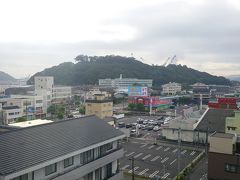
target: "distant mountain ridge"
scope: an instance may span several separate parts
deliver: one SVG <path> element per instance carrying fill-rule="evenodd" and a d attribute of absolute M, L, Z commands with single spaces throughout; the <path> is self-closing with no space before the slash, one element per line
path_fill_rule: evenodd
<path fill-rule="evenodd" d="M 2 71 L 0 71 L 0 82 L 5 82 L 16 81 L 16 79 L 10 75 Z"/>
<path fill-rule="evenodd" d="M 94 84 L 98 84 L 98 79 L 107 78 L 118 78 L 120 74 L 123 74 L 123 78 L 134 78 L 149 79 L 153 79 L 153 85 L 158 86 L 170 82 L 175 82 L 188 84 L 192 84 L 198 82 L 209 84 L 219 84 L 228 85 L 232 82 L 224 77 L 211 75 L 205 72 L 201 72 L 188 67 L 184 65 L 173 65 L 171 64 L 166 67 L 162 66 L 158 66 L 145 64 L 131 57 L 113 56 L 115 55 L 103 56 L 88 56 L 80 55 L 75 58 L 76 64 L 70 62 L 66 62 L 50 68 L 44 70 L 35 74 L 29 79 L 28 84 L 33 84 L 34 76 L 54 76 L 55 84 L 66 85 L 79 85 Z"/>
<path fill-rule="evenodd" d="M 240 75 L 229 75 L 231 76 L 227 76 L 227 78 L 233 81 L 240 81 Z"/>

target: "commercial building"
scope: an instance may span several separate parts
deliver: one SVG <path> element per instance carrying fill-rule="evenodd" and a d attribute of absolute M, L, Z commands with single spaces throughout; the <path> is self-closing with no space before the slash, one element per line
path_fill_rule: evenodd
<path fill-rule="evenodd" d="M 102 119 L 106 117 L 112 117 L 113 115 L 113 103 L 112 99 L 110 99 L 103 94 L 95 94 L 94 97 L 94 99 L 87 99 L 85 102 L 85 114 L 88 115 L 95 115 L 101 119 Z"/>
<path fill-rule="evenodd" d="M 174 83 L 170 82 L 167 84 L 162 85 L 162 94 L 167 95 L 175 95 L 179 92 L 181 92 L 181 84 L 173 82 Z"/>
<path fill-rule="evenodd" d="M 208 102 L 209 109 L 210 108 L 225 109 L 235 109 L 235 110 L 239 109 L 240 105 L 240 99 L 238 98 L 232 98 L 226 97 L 224 98 L 218 98 L 217 101 L 212 101 Z"/>
<path fill-rule="evenodd" d="M 25 128 L 18 129 L 18 130 L 0 134 L 0 145 L 1 149 L 0 158 L 0 179 L 3 180 L 72 180 L 88 180 L 92 179 L 99 180 L 103 179 L 116 180 L 122 179 L 121 174 L 119 171 L 119 160 L 123 155 L 123 151 L 120 140 L 124 137 L 123 133 L 117 130 L 105 122 L 93 116 L 61 121 Z"/>
<path fill-rule="evenodd" d="M 70 86 L 54 86 L 52 90 L 53 94 L 52 95 L 52 103 L 55 104 L 59 104 L 66 103 L 66 101 L 70 99 L 72 94 L 72 91 Z"/>
<path fill-rule="evenodd" d="M 240 154 L 240 141 L 239 137 L 235 134 L 223 133 L 213 133 L 209 138 L 209 145 L 210 143 L 208 158 L 208 179 L 211 180 L 236 180 L 240 179 L 240 160 L 239 162 Z"/>
<path fill-rule="evenodd" d="M 209 100 L 211 95 L 210 88 L 208 85 L 201 83 L 196 83 L 192 85 L 193 91 L 193 99 L 196 100 L 200 100 L 201 97 L 203 99 L 201 100 L 205 103 L 207 103 Z"/>
<path fill-rule="evenodd" d="M 127 92 L 129 86 L 131 86 L 135 84 L 142 86 L 152 87 L 152 84 L 153 80 L 151 79 L 144 79 L 128 78 L 122 78 L 122 75 L 120 75 L 120 78 L 112 79 L 99 79 L 99 86 L 108 87 L 117 88 L 115 89 L 121 90 L 125 92 Z"/>
<path fill-rule="evenodd" d="M 71 87 L 67 86 L 54 86 L 54 77 L 50 76 L 36 76 L 34 77 L 35 89 L 35 94 L 41 96 L 43 96 L 44 106 L 45 110 L 46 109 L 52 104 L 59 104 L 66 103 L 66 99 L 67 100 L 71 98 L 72 91 L 71 93 Z"/>
<path fill-rule="evenodd" d="M 0 106 L 0 125 L 5 125 L 10 123 L 14 123 L 18 118 L 22 117 L 22 112 L 20 107 L 18 106 L 6 106 L 2 107 L 1 103 Z"/>

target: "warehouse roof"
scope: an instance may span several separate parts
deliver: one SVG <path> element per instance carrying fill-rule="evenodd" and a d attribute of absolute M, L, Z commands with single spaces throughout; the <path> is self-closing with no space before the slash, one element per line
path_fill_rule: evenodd
<path fill-rule="evenodd" d="M 123 135 L 123 133 L 109 125 L 105 122 L 93 116 L 82 117 L 82 118 L 66 120 L 51 123 L 30 127 L 19 129 L 14 131 L 6 132 L 0 135 L 0 175 L 5 175 L 13 173 L 45 162 L 56 158 L 82 149 L 90 146 L 113 138 L 118 137 Z"/>

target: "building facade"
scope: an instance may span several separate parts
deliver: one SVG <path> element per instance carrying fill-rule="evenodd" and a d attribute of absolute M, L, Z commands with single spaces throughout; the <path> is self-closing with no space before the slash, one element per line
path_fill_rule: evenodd
<path fill-rule="evenodd" d="M 208 158 L 208 179 L 211 180 L 235 180 L 240 179 L 240 160 L 239 162 L 240 154 L 240 146 L 239 137 L 237 137 L 237 135 L 226 133 L 213 133 L 209 138 L 209 145 L 210 143 Z"/>
<path fill-rule="evenodd" d="M 151 79 L 144 79 L 128 78 L 122 78 L 122 75 L 120 75 L 120 78 L 112 79 L 99 79 L 99 86 L 107 87 L 111 87 L 116 88 L 119 90 L 121 90 L 127 92 L 129 86 L 136 84 L 143 86 L 152 87 L 153 80 Z"/>
<path fill-rule="evenodd" d="M 107 98 L 106 98 L 104 94 L 95 94 L 94 97 L 96 98 L 92 99 L 89 99 L 85 101 L 85 114 L 88 115 L 95 115 L 101 119 L 105 118 L 106 117 L 112 117 L 113 115 L 113 101 L 111 99 Z"/>
<path fill-rule="evenodd" d="M 59 104 L 66 103 L 66 101 L 70 99 L 72 94 L 72 90 L 71 87 L 67 86 L 54 86 L 52 92 L 53 92 L 52 95 L 52 103 L 55 104 Z"/>
<path fill-rule="evenodd" d="M 78 180 L 102 180 L 106 179 L 115 180 L 121 179 L 121 173 L 119 173 L 119 160 L 123 155 L 123 150 L 121 146 L 121 139 L 125 136 L 120 131 L 115 129 L 107 123 L 96 118 L 96 117 L 91 116 L 82 118 L 55 122 L 33 127 L 18 129 L 20 130 L 0 134 L 0 147 L 2 147 L 0 157 L 0 180 Z M 15 141 L 17 137 L 19 140 Z M 92 131 L 88 129 L 94 129 Z"/>
<path fill-rule="evenodd" d="M 173 82 L 173 84 L 171 81 L 170 83 L 162 85 L 162 94 L 167 95 L 175 95 L 179 92 L 181 92 L 181 84 Z"/>

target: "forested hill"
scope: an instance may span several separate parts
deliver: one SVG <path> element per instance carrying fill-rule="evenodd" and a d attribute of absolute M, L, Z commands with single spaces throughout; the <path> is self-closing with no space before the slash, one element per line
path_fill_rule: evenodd
<path fill-rule="evenodd" d="M 33 76 L 32 76 L 28 82 L 29 84 L 33 84 L 33 77 L 41 75 L 44 76 L 54 76 L 55 84 L 66 85 L 98 84 L 98 79 L 105 78 L 118 78 L 120 74 L 123 74 L 123 78 L 134 78 L 153 79 L 154 86 L 159 86 L 165 83 L 171 82 L 175 82 L 188 84 L 192 84 L 197 82 L 201 82 L 207 84 L 221 84 L 226 85 L 231 84 L 229 80 L 223 77 L 215 76 L 209 74 L 205 72 L 201 72 L 193 69 L 186 66 L 178 65 L 168 65 L 167 67 L 151 65 L 145 64 L 131 57 L 113 56 L 115 55 L 105 56 L 88 56 L 80 55 L 75 58 L 76 64 L 70 62 L 66 62 L 37 73 Z"/>
<path fill-rule="evenodd" d="M 16 79 L 10 75 L 2 71 L 0 71 L 0 79 L 1 83 L 3 80 L 5 82 L 16 81 Z"/>

